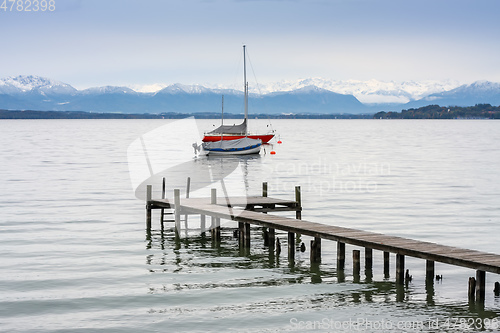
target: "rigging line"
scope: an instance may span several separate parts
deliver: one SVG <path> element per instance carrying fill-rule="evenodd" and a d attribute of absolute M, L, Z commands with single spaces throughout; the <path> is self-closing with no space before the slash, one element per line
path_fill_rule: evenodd
<path fill-rule="evenodd" d="M 263 95 L 262 94 L 259 83 L 258 83 L 253 66 L 253 65 L 251 61 L 250 55 L 247 48 L 246 52 L 248 57 L 248 62 L 250 63 L 250 67 L 252 71 L 253 76 L 256 83 L 257 89 L 259 93 L 259 95 Z"/>
<path fill-rule="evenodd" d="M 251 61 L 250 55 L 248 51 L 248 49 L 246 49 L 246 51 L 249 64 L 250 62 L 250 67 L 252 71 L 253 76 L 256 83 L 257 89 L 259 93 L 259 96 L 262 97 L 262 95 L 263 95 L 256 77 L 252 62 Z M 264 111 L 266 109 L 267 109 L 266 103 L 264 101 L 263 106 Z M 267 118 L 269 122 L 270 123 L 271 123 L 270 119 L 269 114 L 267 114 Z"/>

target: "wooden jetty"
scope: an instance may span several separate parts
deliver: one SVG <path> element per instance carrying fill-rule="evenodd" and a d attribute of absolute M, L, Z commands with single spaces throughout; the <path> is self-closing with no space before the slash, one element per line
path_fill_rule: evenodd
<path fill-rule="evenodd" d="M 328 225 L 302 220 L 301 215 L 302 208 L 301 204 L 300 187 L 295 188 L 295 200 L 285 200 L 267 197 L 267 183 L 263 183 L 263 195 L 243 198 L 225 198 L 217 197 L 215 189 L 212 189 L 211 198 L 180 198 L 180 190 L 174 190 L 174 203 L 170 202 L 166 199 L 155 199 L 151 198 L 152 188 L 149 184 L 147 190 L 147 229 L 151 230 L 151 209 L 175 209 L 175 225 L 176 235 L 179 235 L 181 214 L 200 214 L 203 232 L 206 215 L 212 217 L 212 236 L 220 241 L 220 219 L 239 221 L 240 246 L 250 247 L 250 225 L 256 225 L 268 228 L 267 237 L 267 242 L 270 247 L 275 247 L 275 229 L 288 232 L 288 260 L 294 260 L 295 252 L 295 233 L 315 237 L 311 240 L 310 253 L 311 262 L 321 262 L 321 239 L 337 241 L 337 270 L 344 270 L 345 264 L 345 243 L 365 248 L 365 269 L 371 269 L 373 262 L 373 250 L 384 251 L 384 274 L 388 275 L 389 269 L 389 253 L 396 253 L 396 284 L 403 284 L 405 279 L 405 256 L 420 258 L 426 260 L 426 280 L 433 280 L 435 275 L 435 262 L 443 263 L 470 268 L 476 270 L 476 277 L 469 278 L 469 298 L 483 304 L 485 297 L 485 272 L 500 274 L 500 255 L 428 242 L 337 226 Z M 292 218 L 274 215 L 266 213 L 278 211 L 296 211 L 296 217 Z M 359 274 L 359 250 L 353 250 L 354 268 Z"/>

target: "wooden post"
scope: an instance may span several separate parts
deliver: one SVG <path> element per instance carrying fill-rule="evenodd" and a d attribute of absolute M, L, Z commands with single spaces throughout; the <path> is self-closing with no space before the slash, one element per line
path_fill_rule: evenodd
<path fill-rule="evenodd" d="M 353 250 L 353 275 L 359 277 L 360 273 L 360 250 Z"/>
<path fill-rule="evenodd" d="M 315 237 L 314 240 L 311 240 L 310 255 L 310 259 L 311 263 L 320 263 L 321 261 L 321 238 L 317 237 Z"/>
<path fill-rule="evenodd" d="M 240 248 L 243 248 L 245 245 L 245 223 L 243 222 L 238 222 L 238 240 Z"/>
<path fill-rule="evenodd" d="M 220 218 L 213 216 L 211 217 L 212 223 L 212 227 L 211 231 L 212 239 L 213 240 L 217 242 L 220 242 L 221 238 L 220 227 Z M 211 204 L 215 205 L 216 203 L 217 205 L 217 191 L 214 187 L 211 190 Z"/>
<path fill-rule="evenodd" d="M 383 254 L 384 258 L 384 276 L 385 278 L 389 278 L 390 274 L 390 253 L 385 251 L 384 252 Z"/>
<path fill-rule="evenodd" d="M 202 215 L 204 214 L 200 215 L 200 226 L 202 235 L 205 234 L 206 230 L 206 215 Z"/>
<path fill-rule="evenodd" d="M 275 243 L 275 229 L 271 228 L 269 228 L 268 231 L 268 239 L 269 247 L 271 251 L 274 251 Z"/>
<path fill-rule="evenodd" d="M 152 212 L 151 205 L 150 201 L 152 200 L 152 185 L 147 185 L 146 194 L 146 229 L 149 233 L 151 230 L 151 224 Z"/>
<path fill-rule="evenodd" d="M 373 266 L 373 250 L 370 248 L 365 248 L 365 269 L 367 270 L 371 270 Z"/>
<path fill-rule="evenodd" d="M 396 254 L 396 283 L 399 284 L 404 284 L 405 264 L 405 256 L 400 254 Z"/>
<path fill-rule="evenodd" d="M 162 179 L 162 199 L 165 199 L 166 195 L 166 180 L 164 176 Z M 161 227 L 163 230 L 164 224 L 164 208 L 161 208 L 160 217 L 160 221 Z"/>
<path fill-rule="evenodd" d="M 220 218 L 216 218 L 215 238 L 217 242 L 220 242 L 221 240 L 221 233 Z"/>
<path fill-rule="evenodd" d="M 264 246 L 269 246 L 269 232 L 266 227 L 263 227 L 264 241 Z M 268 184 L 267 182 L 263 182 L 262 185 L 262 197 L 267 197 L 268 195 Z M 274 238 L 272 241 L 273 246 L 274 248 Z M 267 212 L 262 212 L 265 214 L 267 214 Z M 274 233 L 274 230 L 273 231 Z"/>
<path fill-rule="evenodd" d="M 245 247 L 249 249 L 251 245 L 251 240 L 250 225 L 249 223 L 245 223 L 244 226 L 245 231 L 244 234 L 244 241 Z"/>
<path fill-rule="evenodd" d="M 296 219 L 301 219 L 301 212 L 302 208 L 301 199 L 301 193 L 300 186 L 296 186 L 295 189 L 295 200 L 297 204 L 297 207 L 301 210 L 297 210 L 296 213 Z"/>
<path fill-rule="evenodd" d="M 468 286 L 468 298 L 470 302 L 475 302 L 476 281 L 477 280 L 473 277 L 469 277 Z"/>
<path fill-rule="evenodd" d="M 217 204 L 217 190 L 214 188 L 212 188 L 211 191 L 211 204 Z"/>
<path fill-rule="evenodd" d="M 342 270 L 344 270 L 345 266 L 345 243 L 339 242 L 337 242 L 337 271 Z"/>
<path fill-rule="evenodd" d="M 294 262 L 295 258 L 295 234 L 292 232 L 288 232 L 288 257 L 289 261 Z"/>
<path fill-rule="evenodd" d="M 435 262 L 431 260 L 426 260 L 426 280 L 434 280 L 435 272 Z"/>
<path fill-rule="evenodd" d="M 264 227 L 262 228 L 263 234 L 264 245 L 265 247 L 269 246 L 269 235 L 268 231 L 266 227 Z"/>
<path fill-rule="evenodd" d="M 485 300 L 485 284 L 486 276 L 485 271 L 480 270 L 476 270 L 476 303 L 484 304 Z"/>
<path fill-rule="evenodd" d="M 190 187 L 191 179 L 189 176 L 187 179 L 186 194 L 186 198 L 189 198 L 190 192 Z M 186 214 L 184 215 L 185 221 L 185 229 L 187 233 L 188 227 L 188 214 Z"/>
<path fill-rule="evenodd" d="M 176 237 L 179 237 L 180 233 L 180 190 L 178 189 L 174 189 L 174 195 L 175 215 L 175 231 Z"/>

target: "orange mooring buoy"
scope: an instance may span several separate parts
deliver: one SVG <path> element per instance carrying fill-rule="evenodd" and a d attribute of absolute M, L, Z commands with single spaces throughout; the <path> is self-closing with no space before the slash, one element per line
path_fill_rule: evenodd
<path fill-rule="evenodd" d="M 277 153 L 275 151 L 271 151 L 270 153 L 271 155 L 275 155 Z"/>
<path fill-rule="evenodd" d="M 280 140 L 277 141 L 278 144 L 282 144 L 282 141 Z"/>

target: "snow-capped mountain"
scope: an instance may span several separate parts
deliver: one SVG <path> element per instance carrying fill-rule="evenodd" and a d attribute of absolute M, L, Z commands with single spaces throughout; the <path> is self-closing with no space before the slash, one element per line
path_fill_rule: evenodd
<path fill-rule="evenodd" d="M 320 78 L 311 78 L 294 81 L 284 81 L 256 86 L 250 85 L 250 103 L 251 113 L 374 113 L 380 111 L 399 111 L 405 108 L 424 106 L 430 104 L 466 106 L 481 103 L 500 104 L 500 83 L 482 81 L 460 86 L 454 81 L 386 82 L 374 80 L 366 81 L 349 80 L 345 81 L 337 81 Z M 138 113 L 181 112 L 185 113 L 208 112 L 220 112 L 221 102 L 221 95 L 224 95 L 224 110 L 230 113 L 243 113 L 242 93 L 240 87 L 216 85 L 185 85 L 180 83 L 169 85 L 158 84 L 149 87 L 164 87 L 155 91 L 148 91 L 136 85 L 134 90 L 129 87 L 106 86 L 77 90 L 68 84 L 51 79 L 29 75 L 0 79 L 0 109 L 71 111 L 84 111 Z"/>
<path fill-rule="evenodd" d="M 496 83 L 487 81 L 477 81 L 471 84 L 462 85 L 456 88 L 447 91 L 431 94 L 419 100 L 408 103 L 408 106 L 415 107 L 426 106 L 424 105 L 435 104 L 446 106 L 450 105 L 457 106 L 472 106 L 476 104 L 485 104 L 500 105 L 500 83 Z"/>
<path fill-rule="evenodd" d="M 403 104 L 413 100 L 419 99 L 430 94 L 442 92 L 458 87 L 460 83 L 451 80 L 445 81 L 409 81 L 399 82 L 393 81 L 385 82 L 377 80 L 359 81 L 361 80 L 338 80 L 338 81 L 321 78 L 309 78 L 295 81 L 283 81 L 261 85 L 259 90 L 263 93 L 269 93 L 279 91 L 291 91 L 303 88 L 309 86 L 314 86 L 337 93 L 347 95 L 353 95 L 360 101 L 365 104 L 388 103 L 394 103 Z M 255 92 L 259 92 L 256 87 L 251 87 L 250 91 Z"/>
<path fill-rule="evenodd" d="M 30 75 L 26 76 L 20 75 L 13 77 L 8 77 L 0 80 L 0 93 L 5 93 L 9 94 L 18 93 L 23 93 L 31 91 L 35 92 L 36 91 L 46 94 L 69 94 L 76 93 L 77 89 L 68 84 L 51 79 Z"/>
<path fill-rule="evenodd" d="M 136 94 L 137 92 L 128 87 L 110 86 L 104 86 L 100 87 L 94 87 L 79 91 L 80 94 L 84 95 L 99 94 L 97 95 L 108 94 Z"/>

